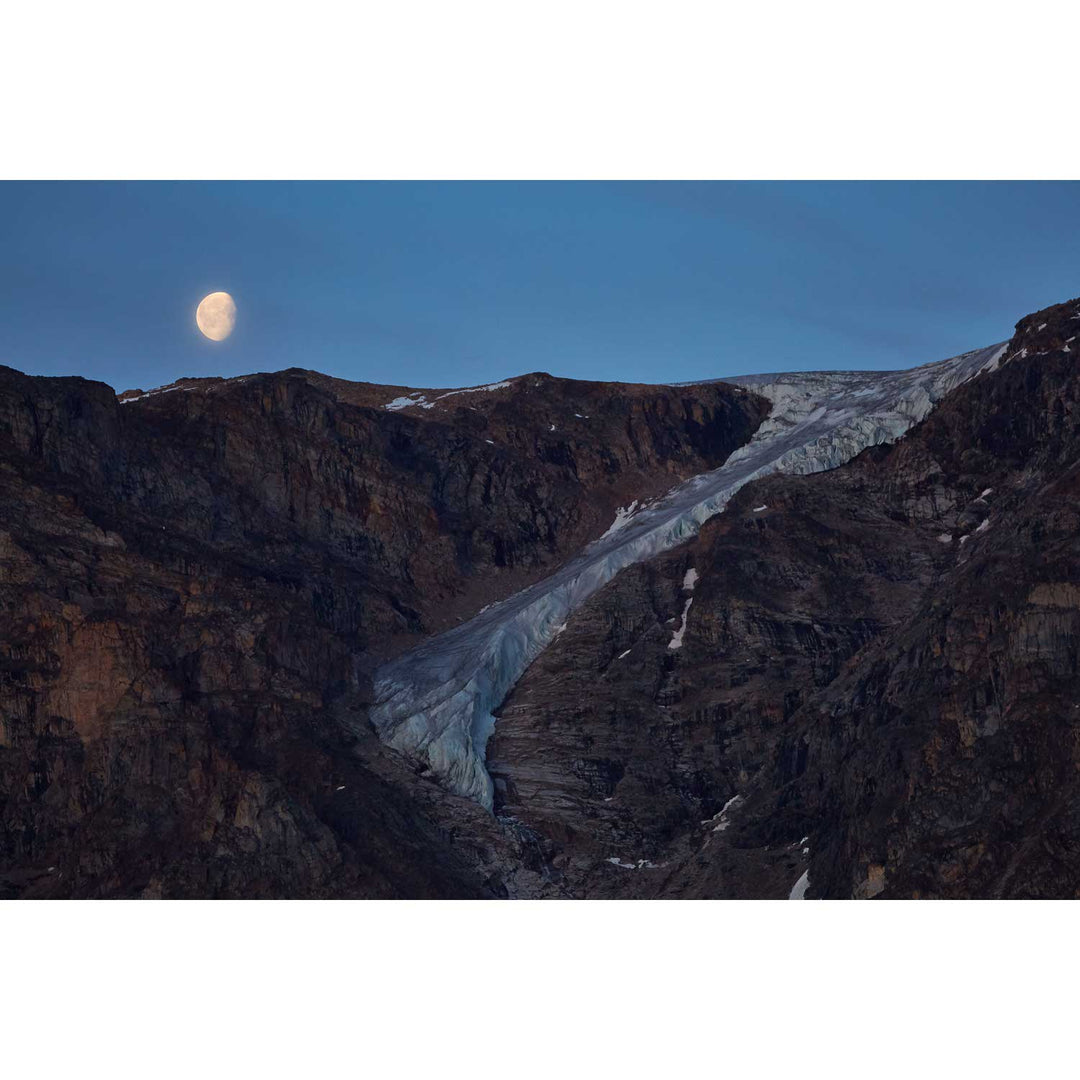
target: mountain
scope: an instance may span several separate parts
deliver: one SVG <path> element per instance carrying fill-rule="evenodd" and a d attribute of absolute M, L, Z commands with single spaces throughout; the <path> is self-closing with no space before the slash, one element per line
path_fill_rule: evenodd
<path fill-rule="evenodd" d="M 498 811 L 519 818 L 572 895 L 694 897 L 1072 897 L 1080 886 L 1076 849 L 1077 689 L 1077 388 L 1074 335 L 1080 334 L 1080 304 L 1072 301 L 1025 318 L 1000 356 L 945 396 L 928 418 L 899 440 L 868 449 L 843 467 L 809 476 L 772 475 L 747 486 L 686 546 L 623 574 L 583 607 L 502 704 L 488 763 L 504 796 Z"/>
<path fill-rule="evenodd" d="M 688 539 L 746 483 L 775 471 L 805 474 L 836 466 L 866 447 L 897 437 L 934 405 L 947 390 L 999 360 L 1005 346 L 995 346 L 906 373 L 813 373 L 732 380 L 753 386 L 773 403 L 770 413 L 747 444 L 734 452 L 721 467 L 696 477 L 657 499 L 622 509 L 604 535 L 546 579 L 485 610 L 468 623 L 430 641 L 382 668 L 376 675 L 376 706 L 370 718 L 393 746 L 418 758 L 454 791 L 477 799 L 491 810 L 494 791 L 484 765 L 487 741 L 495 723 L 491 713 L 532 661 L 565 629 L 568 616 L 624 567 L 649 558 Z"/>
<path fill-rule="evenodd" d="M 187 380 L 147 393 L 0 369 L 0 679 L 0 896 L 827 897 L 1075 896 L 1080 885 L 1076 697 L 1078 625 L 1075 350 L 1080 301 L 1022 318 L 1010 342 L 905 372 L 796 373 L 678 386 L 583 383 L 538 373 L 459 391 L 369 386 L 297 369 L 230 380 Z"/>
<path fill-rule="evenodd" d="M 769 406 L 753 394 L 723 385 L 697 390 L 571 382 L 537 374 L 403 408 L 408 388 L 352 384 L 297 370 L 230 380 L 185 380 L 155 392 L 124 392 L 77 378 L 43 379 L 0 368 L 0 485 L 5 512 L 0 532 L 0 706 L 0 896 L 468 896 L 497 894 L 453 839 L 462 828 L 506 846 L 487 813 L 449 798 L 382 747 L 365 721 L 374 667 L 400 649 L 538 578 L 603 530 L 629 492 L 659 494 L 681 479 L 717 465 L 757 427 Z"/>

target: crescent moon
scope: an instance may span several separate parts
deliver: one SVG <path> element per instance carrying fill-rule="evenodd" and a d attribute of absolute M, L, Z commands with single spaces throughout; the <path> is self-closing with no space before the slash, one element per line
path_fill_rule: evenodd
<path fill-rule="evenodd" d="M 227 338 L 234 329 L 236 317 L 236 304 L 228 292 L 219 291 L 206 295 L 198 305 L 195 315 L 197 326 L 204 336 L 214 341 L 221 341 Z"/>

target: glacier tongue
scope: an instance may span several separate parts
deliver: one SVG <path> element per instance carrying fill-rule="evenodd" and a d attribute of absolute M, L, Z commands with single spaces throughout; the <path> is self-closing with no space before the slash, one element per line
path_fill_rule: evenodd
<path fill-rule="evenodd" d="M 704 520 L 723 510 L 730 499 L 746 482 L 775 471 L 804 475 L 840 466 L 868 446 L 894 440 L 926 415 L 946 392 L 1002 358 L 1004 344 L 907 371 L 895 372 L 815 372 L 749 376 L 723 380 L 752 390 L 772 401 L 772 411 L 750 441 L 716 470 L 692 478 L 649 505 L 622 511 L 617 525 L 546 579 L 482 611 L 466 623 L 433 638 L 380 668 L 375 677 L 375 703 L 369 717 L 383 740 L 417 762 L 427 765 L 445 787 L 493 809 L 493 786 L 485 766 L 486 745 L 495 723 L 493 713 L 528 666 L 562 629 L 571 613 L 626 566 L 648 559 L 695 536 Z"/>

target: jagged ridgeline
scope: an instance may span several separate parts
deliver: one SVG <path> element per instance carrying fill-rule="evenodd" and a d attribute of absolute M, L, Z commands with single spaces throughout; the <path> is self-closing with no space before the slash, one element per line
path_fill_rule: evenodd
<path fill-rule="evenodd" d="M 300 369 L 121 393 L 85 380 L 32 378 L 0 368 L 0 896 L 715 897 L 1074 896 L 1080 885 L 1075 705 L 1080 614 L 1076 342 L 1080 305 L 1073 301 L 1022 319 L 1011 342 L 903 372 L 797 373 L 679 386 L 585 383 L 532 373 L 479 387 L 436 389 L 349 383 Z"/>
<path fill-rule="evenodd" d="M 769 409 L 764 399 L 727 385 L 691 389 L 578 382 L 537 374 L 459 393 L 349 383 L 299 369 L 233 379 L 182 380 L 168 387 L 122 392 L 78 378 L 32 378 L 0 368 L 0 455 L 5 513 L 0 532 L 4 709 L 0 754 L 0 882 L 10 895 L 305 895 L 466 894 L 486 888 L 460 867 L 427 790 L 397 755 L 384 753 L 365 721 L 373 671 L 387 657 L 542 578 L 605 529 L 618 507 L 718 465 L 749 439 Z"/>

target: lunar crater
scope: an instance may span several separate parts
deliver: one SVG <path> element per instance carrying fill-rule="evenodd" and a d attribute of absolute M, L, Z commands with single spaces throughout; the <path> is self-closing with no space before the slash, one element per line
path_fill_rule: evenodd
<path fill-rule="evenodd" d="M 219 291 L 206 295 L 198 305 L 195 316 L 199 330 L 210 340 L 221 341 L 227 338 L 234 329 L 236 317 L 236 305 L 230 293 Z"/>

